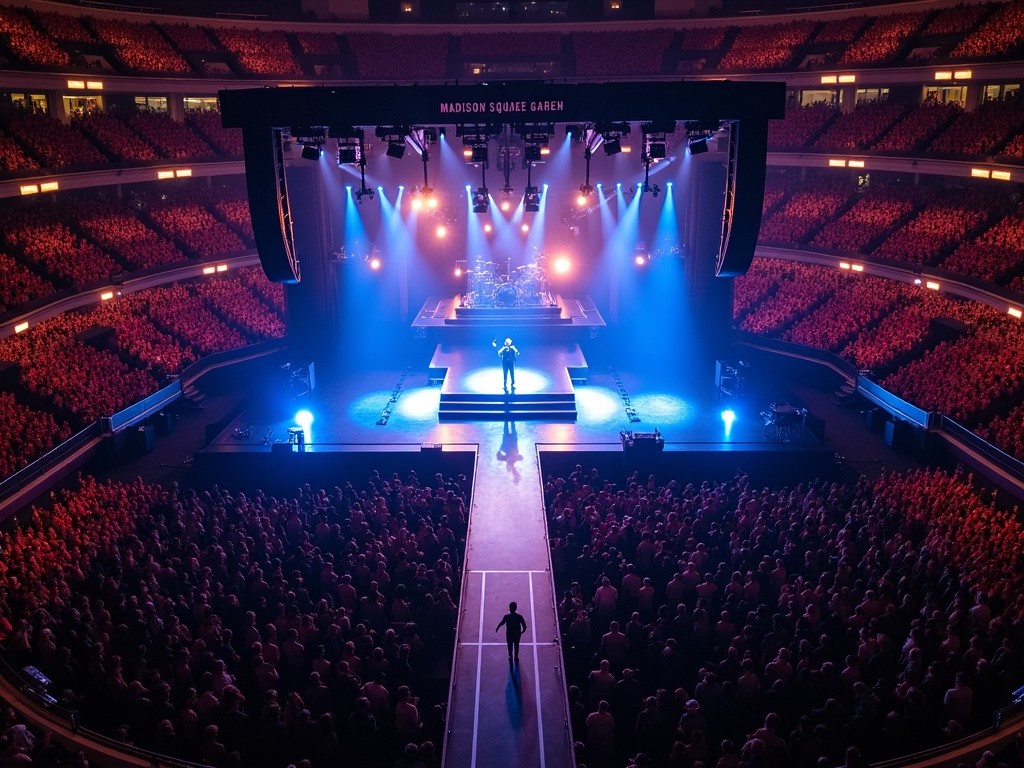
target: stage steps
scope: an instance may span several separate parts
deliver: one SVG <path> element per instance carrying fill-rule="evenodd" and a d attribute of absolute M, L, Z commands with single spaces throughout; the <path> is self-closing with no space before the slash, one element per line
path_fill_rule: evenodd
<path fill-rule="evenodd" d="M 459 393 L 442 393 L 439 405 L 439 421 L 524 421 L 528 420 L 569 421 L 576 421 L 577 413 L 574 393 L 499 394 Z"/>

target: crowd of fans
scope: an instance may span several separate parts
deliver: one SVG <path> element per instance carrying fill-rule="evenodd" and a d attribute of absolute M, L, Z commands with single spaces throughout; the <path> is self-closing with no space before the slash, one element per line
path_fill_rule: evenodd
<path fill-rule="evenodd" d="M 87 136 L 105 151 L 108 156 L 115 160 L 126 161 L 152 161 L 158 159 L 156 151 L 124 122 L 118 115 L 97 110 L 77 116 L 73 120 L 73 126 Z"/>
<path fill-rule="evenodd" d="M 908 105 L 900 101 L 887 99 L 860 104 L 852 111 L 847 113 L 840 113 L 815 142 L 815 146 L 824 149 L 843 151 L 868 149 L 907 111 Z"/>
<path fill-rule="evenodd" d="M 214 33 L 225 49 L 232 53 L 246 72 L 256 75 L 279 75 L 300 76 L 304 73 L 292 54 L 286 35 L 282 32 L 234 28 L 230 29 L 217 28 Z"/>
<path fill-rule="evenodd" d="M 803 315 L 785 330 L 781 337 L 785 340 L 830 351 L 838 352 L 850 342 L 856 339 L 864 328 L 870 326 L 894 309 L 898 300 L 909 290 L 906 286 L 894 281 L 872 278 L 858 279 L 851 275 L 849 280 L 813 310 Z"/>
<path fill-rule="evenodd" d="M 52 293 L 55 289 L 53 284 L 7 254 L 0 252 L 0 306 L 0 315 L 26 303 Z"/>
<path fill-rule="evenodd" d="M 434 670 L 452 656 L 467 516 L 468 481 L 465 477 L 424 479 L 374 472 L 367 482 L 343 482 L 331 490 L 313 490 L 307 485 L 283 497 L 252 488 L 244 492 L 217 487 L 199 491 L 138 481 L 128 484 L 83 477 L 48 510 L 35 510 L 31 523 L 0 535 L 6 558 L 0 566 L 1 606 L 8 646 L 17 655 L 42 667 L 63 699 L 80 707 L 84 724 L 140 746 L 214 766 L 249 765 L 277 768 L 306 759 L 313 768 L 332 765 L 391 766 L 411 748 L 427 768 L 438 767 L 445 720 Z"/>
<path fill-rule="evenodd" d="M 160 24 L 161 29 L 179 50 L 188 52 L 203 53 L 217 52 L 219 48 L 210 35 L 209 30 L 203 27 L 184 24 Z"/>
<path fill-rule="evenodd" d="M 901 152 L 922 150 L 941 129 L 962 112 L 961 107 L 954 102 L 940 103 L 933 101 L 927 101 L 919 107 L 910 111 L 901 119 L 884 135 L 875 143 L 874 150 L 886 152 Z"/>
<path fill-rule="evenodd" d="M 108 160 L 82 133 L 52 117 L 42 113 L 19 108 L 6 108 L 0 112 L 0 125 L 45 168 L 59 168 L 75 165 L 105 164 Z"/>
<path fill-rule="evenodd" d="M 21 10 L 12 6 L 0 7 L 0 33 L 4 34 L 7 44 L 16 55 L 26 62 L 35 65 L 55 67 L 66 67 L 71 61 L 69 54 L 60 48 L 51 38 L 37 30 Z"/>
<path fill-rule="evenodd" d="M 893 60 L 900 47 L 919 30 L 922 24 L 928 16 L 928 12 L 898 13 L 876 17 L 866 31 L 848 47 L 839 59 L 839 64 L 844 66 L 874 64 Z"/>
<path fill-rule="evenodd" d="M 118 202 L 95 199 L 78 199 L 69 206 L 69 214 L 92 240 L 130 266 L 137 269 L 168 265 L 184 261 L 186 257 L 166 238 L 159 235 L 140 220 L 129 205 Z"/>
<path fill-rule="evenodd" d="M 719 67 L 724 70 L 761 70 L 784 69 L 791 65 L 797 47 L 805 44 L 815 28 L 815 23 L 807 21 L 795 21 L 793 22 L 750 26 L 740 28 L 732 45 L 722 58 Z"/>
<path fill-rule="evenodd" d="M 323 32 L 297 32 L 296 39 L 303 54 L 323 56 L 340 56 L 337 34 Z"/>
<path fill-rule="evenodd" d="M 875 243 L 890 233 L 896 225 L 914 210 L 914 192 L 899 184 L 872 186 L 852 206 L 836 219 L 825 225 L 810 242 L 814 246 L 849 253 L 866 252 L 871 244 Z"/>
<path fill-rule="evenodd" d="M 27 155 L 14 139 L 0 131 L 0 172 L 34 170 L 40 167 L 34 159 Z"/>
<path fill-rule="evenodd" d="M 744 331 L 761 335 L 774 335 L 780 330 L 815 307 L 840 285 L 843 278 L 836 270 L 825 271 L 815 267 L 792 262 L 778 277 L 785 277 L 773 284 L 771 298 L 754 303 L 740 321 L 739 326 Z"/>
<path fill-rule="evenodd" d="M 831 19 L 825 22 L 811 40 L 812 43 L 852 43 L 861 32 L 870 19 L 866 16 L 851 16 L 837 19 Z"/>
<path fill-rule="evenodd" d="M 974 110 L 963 112 L 929 145 L 929 152 L 969 155 L 990 155 L 1024 127 L 1024 99 L 1016 98 L 1009 98 L 1002 100 L 989 100 L 977 106 Z"/>
<path fill-rule="evenodd" d="M 767 243 L 802 243 L 818 229 L 832 219 L 848 201 L 852 192 L 846 184 L 828 179 L 819 179 L 802 185 L 790 196 L 788 200 L 762 221 L 758 240 Z"/>
<path fill-rule="evenodd" d="M 182 56 L 174 50 L 153 24 L 136 23 L 120 19 L 92 18 L 90 23 L 102 41 L 114 46 L 118 55 L 128 69 L 143 72 L 180 73 L 190 73 L 192 69 Z"/>
<path fill-rule="evenodd" d="M 944 268 L 1004 286 L 1009 283 L 1009 276 L 1018 276 L 1024 264 L 1024 207 L 1019 207 L 1014 213 L 1001 218 L 979 236 L 959 246 L 940 266 Z"/>
<path fill-rule="evenodd" d="M 214 157 L 214 152 L 201 137 L 192 131 L 187 122 L 180 122 L 173 119 L 167 114 L 153 111 L 134 111 L 125 116 L 125 123 L 158 151 L 162 158 L 173 159 L 210 159 Z"/>
<path fill-rule="evenodd" d="M 561 58 L 561 34 L 557 32 L 546 32 L 484 33 L 468 32 L 460 36 L 460 51 L 463 57 L 500 57 L 509 58 L 526 56 L 531 57 L 543 56 Z"/>
<path fill-rule="evenodd" d="M 185 120 L 186 124 L 196 133 L 204 137 L 220 156 L 237 158 L 243 156 L 244 150 L 241 129 L 229 129 L 222 126 L 220 112 L 205 110 L 190 110 L 186 113 Z"/>
<path fill-rule="evenodd" d="M 568 478 L 547 478 L 545 488 L 552 542 L 552 567 L 562 596 L 558 607 L 573 733 L 587 768 L 654 765 L 854 766 L 948 742 L 986 722 L 1020 681 L 1019 645 L 1024 622 L 1019 554 L 1024 534 L 1019 519 L 973 491 L 969 476 L 921 470 L 844 483 L 814 481 L 787 488 L 757 488 L 742 474 L 726 482 L 664 483 L 635 474 L 620 486 L 579 466 Z"/>
<path fill-rule="evenodd" d="M 837 117 L 839 111 L 834 105 L 823 103 L 802 106 L 795 102 L 787 103 L 784 120 L 770 121 L 768 131 L 768 147 L 773 150 L 782 150 L 802 148 L 810 145 L 813 138 L 817 137 L 826 126 Z"/>
<path fill-rule="evenodd" d="M 996 11 L 978 28 L 956 44 L 950 55 L 954 58 L 992 57 L 1007 53 L 1024 42 L 1024 5 L 1017 0 L 998 5 Z"/>
<path fill-rule="evenodd" d="M 5 478 L 9 476 L 71 436 L 71 429 L 67 423 L 57 421 L 52 414 L 34 409 L 18 402 L 12 394 L 0 391 L 0 435 L 4 436 L 0 444 L 0 477 Z"/>
<path fill-rule="evenodd" d="M 167 235 L 179 243 L 188 254 L 201 258 L 215 257 L 241 253 L 246 250 L 245 245 L 235 233 L 211 214 L 198 200 L 190 201 L 186 195 L 166 200 L 149 199 L 147 211 L 149 216 Z"/>

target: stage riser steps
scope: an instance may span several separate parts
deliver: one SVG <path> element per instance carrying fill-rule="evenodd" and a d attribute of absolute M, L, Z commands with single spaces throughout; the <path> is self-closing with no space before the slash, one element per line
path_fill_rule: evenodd
<path fill-rule="evenodd" d="M 503 395 L 495 393 L 484 394 L 464 393 L 450 393 L 441 395 L 440 401 L 442 408 L 447 404 L 459 404 L 476 405 L 485 404 L 506 405 L 525 404 L 536 405 L 546 403 L 552 403 L 560 405 L 575 405 L 575 393 L 539 393 Z"/>
<path fill-rule="evenodd" d="M 473 401 L 471 402 L 453 402 L 441 403 L 439 407 L 439 413 L 471 410 L 474 411 L 495 411 L 500 412 L 521 410 L 544 411 L 575 411 L 575 405 L 574 401 L 546 402 L 538 402 L 514 403 Z"/>

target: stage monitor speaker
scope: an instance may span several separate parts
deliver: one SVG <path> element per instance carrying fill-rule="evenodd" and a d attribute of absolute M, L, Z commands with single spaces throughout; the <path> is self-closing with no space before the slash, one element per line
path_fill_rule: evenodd
<path fill-rule="evenodd" d="M 156 433 L 155 428 L 151 425 L 145 425 L 137 428 L 131 433 L 128 448 L 132 455 L 136 456 L 140 456 L 148 454 L 155 450 L 156 444 Z"/>
<path fill-rule="evenodd" d="M 443 444 L 439 443 L 422 443 L 421 446 L 421 453 L 441 453 L 443 450 Z"/>
<path fill-rule="evenodd" d="M 891 420 L 886 422 L 884 436 L 886 445 L 896 451 L 903 453 L 911 452 L 913 448 L 913 428 L 908 422 L 901 420 Z"/>

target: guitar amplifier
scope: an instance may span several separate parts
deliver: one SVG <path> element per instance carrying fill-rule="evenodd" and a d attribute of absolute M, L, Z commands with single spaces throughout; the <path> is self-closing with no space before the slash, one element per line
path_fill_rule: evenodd
<path fill-rule="evenodd" d="M 625 451 L 636 451 L 659 452 L 664 450 L 664 439 L 659 430 L 655 429 L 651 432 L 620 431 L 620 440 Z"/>

